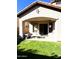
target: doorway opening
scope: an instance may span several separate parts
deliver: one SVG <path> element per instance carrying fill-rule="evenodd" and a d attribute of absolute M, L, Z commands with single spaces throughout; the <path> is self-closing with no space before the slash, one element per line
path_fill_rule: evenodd
<path fill-rule="evenodd" d="M 42 35 L 47 35 L 48 33 L 48 24 L 39 24 L 39 33 Z"/>

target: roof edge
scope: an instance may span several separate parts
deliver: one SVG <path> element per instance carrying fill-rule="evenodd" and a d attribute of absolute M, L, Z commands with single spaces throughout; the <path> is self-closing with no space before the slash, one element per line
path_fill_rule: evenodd
<path fill-rule="evenodd" d="M 52 3 L 48 3 L 40 1 L 36 1 L 34 2 L 28 6 L 24 8 L 24 9 L 19 12 L 18 11 L 17 17 L 19 15 L 28 9 L 32 7 L 32 6 L 37 4 L 44 5 L 54 8 L 61 10 L 61 7 L 56 6 L 51 4 Z"/>

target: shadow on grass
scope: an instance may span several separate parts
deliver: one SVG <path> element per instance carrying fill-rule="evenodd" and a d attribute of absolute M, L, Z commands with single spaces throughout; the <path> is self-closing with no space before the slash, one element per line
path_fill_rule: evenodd
<path fill-rule="evenodd" d="M 30 49 L 26 51 L 23 52 L 23 49 L 18 49 L 17 52 L 17 59 L 61 59 L 61 55 L 60 57 L 56 55 L 53 53 L 51 53 L 55 55 L 52 56 L 47 56 L 43 55 L 35 54 L 37 51 L 38 50 L 34 50 Z"/>
<path fill-rule="evenodd" d="M 17 45 L 20 44 L 24 39 L 25 41 L 25 37 L 22 38 L 20 35 L 17 35 Z"/>

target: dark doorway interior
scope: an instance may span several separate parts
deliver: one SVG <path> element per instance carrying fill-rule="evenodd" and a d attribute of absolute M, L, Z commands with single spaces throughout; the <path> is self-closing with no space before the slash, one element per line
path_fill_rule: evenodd
<path fill-rule="evenodd" d="M 41 35 L 47 35 L 48 33 L 48 24 L 40 24 L 39 27 L 39 31 Z"/>

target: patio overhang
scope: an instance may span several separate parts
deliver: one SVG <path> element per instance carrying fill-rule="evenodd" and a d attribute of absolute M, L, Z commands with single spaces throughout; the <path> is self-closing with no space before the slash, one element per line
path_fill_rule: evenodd
<path fill-rule="evenodd" d="M 33 17 L 35 18 L 31 18 L 24 21 L 32 22 L 36 21 L 34 22 L 46 21 L 54 21 L 58 20 L 58 19 L 47 17 Z"/>

